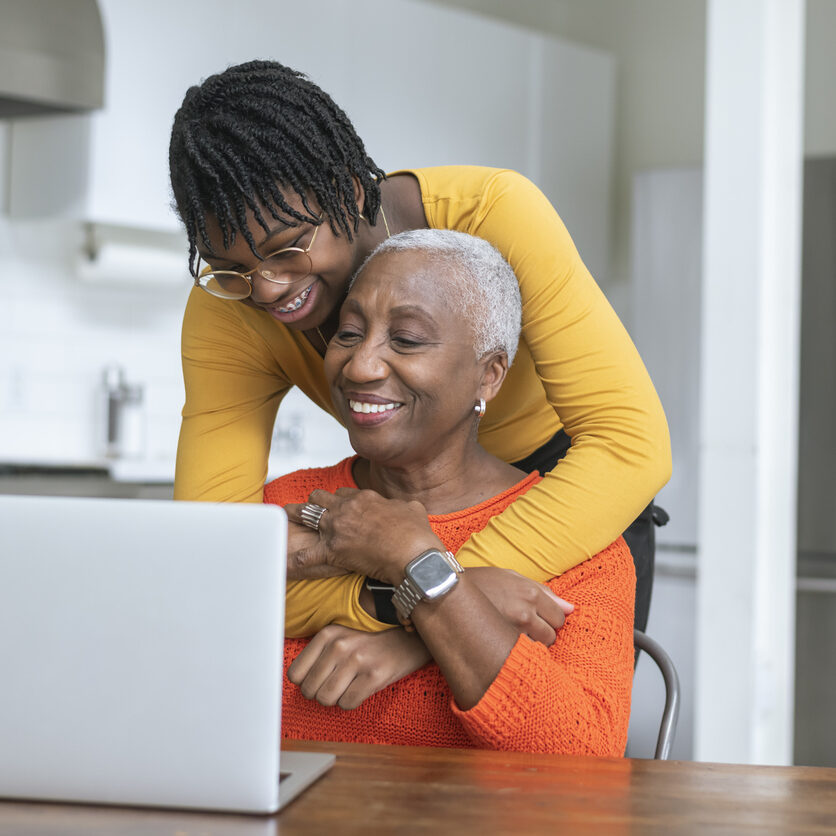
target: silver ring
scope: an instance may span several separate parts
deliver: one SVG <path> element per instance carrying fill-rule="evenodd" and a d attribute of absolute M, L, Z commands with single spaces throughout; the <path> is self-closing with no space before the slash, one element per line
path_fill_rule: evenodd
<path fill-rule="evenodd" d="M 313 503 L 306 503 L 301 509 L 300 514 L 303 523 L 318 532 L 321 519 L 327 508 Z"/>

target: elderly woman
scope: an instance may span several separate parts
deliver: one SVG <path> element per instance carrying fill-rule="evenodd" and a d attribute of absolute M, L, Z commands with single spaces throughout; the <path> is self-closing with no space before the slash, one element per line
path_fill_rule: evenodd
<path fill-rule="evenodd" d="M 389 593 L 403 628 L 368 634 L 339 625 L 325 628 L 312 639 L 287 639 L 282 732 L 287 737 L 380 743 L 469 747 L 622 756 L 626 742 L 633 668 L 632 626 L 635 577 L 631 555 L 621 538 L 587 562 L 548 582 L 553 596 L 543 594 L 544 610 L 566 598 L 575 606 L 550 648 L 529 638 L 503 610 L 483 573 L 500 570 L 463 569 L 454 556 L 464 542 L 541 480 L 501 461 L 479 445 L 476 432 L 486 404 L 497 394 L 514 357 L 520 330 L 520 297 L 513 271 L 489 243 L 459 232 L 415 230 L 389 239 L 366 261 L 349 292 L 325 358 L 325 370 L 336 411 L 347 426 L 357 456 L 330 468 L 298 471 L 267 484 L 264 500 L 285 505 L 292 520 L 310 525 L 309 535 L 327 563 L 352 574 L 340 577 L 294 582 L 287 593 L 297 606 L 317 607 L 324 586 L 342 585 L 347 593 L 367 576 L 395 589 Z M 373 597 L 360 594 L 371 629 L 382 629 Z"/>

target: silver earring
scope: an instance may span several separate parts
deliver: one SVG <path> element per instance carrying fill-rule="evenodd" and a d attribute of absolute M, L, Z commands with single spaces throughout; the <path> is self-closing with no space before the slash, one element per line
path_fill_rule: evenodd
<path fill-rule="evenodd" d="M 486 402 L 484 398 L 480 398 L 477 404 L 475 405 L 474 410 L 478 419 L 484 416 L 486 408 Z"/>

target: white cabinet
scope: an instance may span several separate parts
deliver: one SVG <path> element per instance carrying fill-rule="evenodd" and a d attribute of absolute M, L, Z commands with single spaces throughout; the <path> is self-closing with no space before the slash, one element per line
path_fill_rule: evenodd
<path fill-rule="evenodd" d="M 372 157 L 384 168 L 470 163 L 514 168 L 533 178 L 557 206 L 592 271 L 600 276 L 606 272 L 615 65 L 606 54 L 471 14 L 413 0 L 324 0 L 314 4 L 240 0 L 233 6 L 213 0 L 146 0 L 142 3 L 99 0 L 106 34 L 106 107 L 92 116 L 16 121 L 14 129 L 10 209 L 14 215 L 58 214 L 113 224 L 161 229 L 178 227 L 170 205 L 167 150 L 172 120 L 187 88 L 230 64 L 257 58 L 275 59 L 306 72 L 344 108 L 355 123 Z"/>
<path fill-rule="evenodd" d="M 702 168 L 687 168 L 644 172 L 635 177 L 633 197 L 633 287 L 631 335 L 646 365 L 664 407 L 670 429 L 673 463 L 672 479 L 658 494 L 656 501 L 670 513 L 670 523 L 656 532 L 657 543 L 694 547 L 697 541 L 701 271 L 702 253 Z"/>
<path fill-rule="evenodd" d="M 697 484 L 699 460 L 699 410 L 702 219 L 702 172 L 700 168 L 647 171 L 634 180 L 633 223 L 633 336 L 664 405 L 670 427 L 674 465 L 672 478 L 657 499 L 670 513 L 671 522 L 657 533 L 658 542 L 673 546 L 694 546 L 697 542 Z M 800 555 L 836 555 L 836 444 L 832 428 L 836 402 L 836 332 L 832 326 L 836 315 L 836 263 L 831 233 L 836 219 L 836 158 L 812 158 L 805 161 L 798 481 L 798 543 Z"/>

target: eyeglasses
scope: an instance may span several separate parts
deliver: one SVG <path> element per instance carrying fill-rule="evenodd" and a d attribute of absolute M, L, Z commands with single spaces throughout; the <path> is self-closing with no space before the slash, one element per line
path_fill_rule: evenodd
<path fill-rule="evenodd" d="M 306 248 L 286 247 L 269 254 L 253 269 L 245 273 L 228 270 L 215 270 L 209 269 L 201 272 L 199 255 L 196 267 L 195 285 L 216 297 L 228 300 L 242 300 L 251 296 L 253 289 L 253 274 L 257 273 L 267 281 L 281 285 L 291 285 L 310 276 L 313 269 L 312 260 L 309 254 L 321 224 L 314 227 L 314 232 Z"/>

